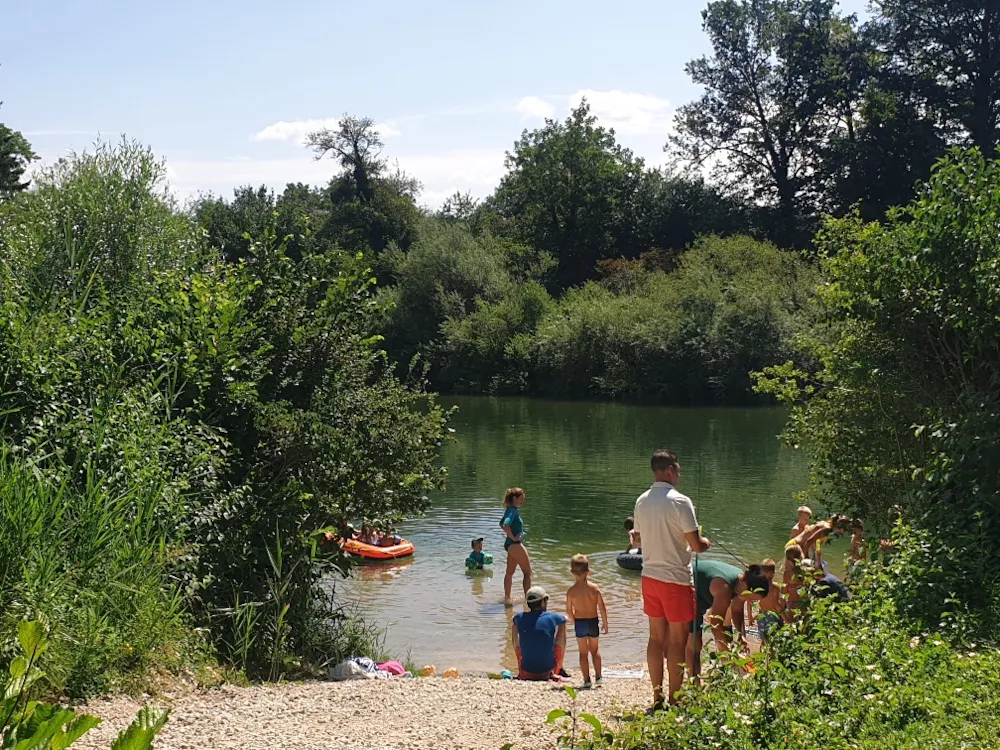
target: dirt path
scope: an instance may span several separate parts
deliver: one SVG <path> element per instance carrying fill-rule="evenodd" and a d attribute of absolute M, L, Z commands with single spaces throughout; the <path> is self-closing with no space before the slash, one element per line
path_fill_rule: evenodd
<path fill-rule="evenodd" d="M 544 720 L 551 709 L 569 706 L 567 695 L 549 684 L 498 681 L 471 677 L 448 679 L 437 677 L 385 681 L 319 682 L 243 688 L 227 687 L 154 701 L 171 707 L 170 719 L 155 745 L 158 750 L 202 750 L 210 748 L 276 749 L 280 748 L 323 749 L 348 745 L 374 750 L 406 748 L 494 749 L 511 742 L 518 749 L 554 748 L 554 736 Z M 579 693 L 578 708 L 606 718 L 623 708 L 644 707 L 649 699 L 648 679 L 609 679 L 603 687 Z M 107 750 L 114 735 L 130 721 L 142 704 L 127 698 L 91 702 L 85 709 L 106 721 L 88 734 L 78 746 L 87 750 Z"/>

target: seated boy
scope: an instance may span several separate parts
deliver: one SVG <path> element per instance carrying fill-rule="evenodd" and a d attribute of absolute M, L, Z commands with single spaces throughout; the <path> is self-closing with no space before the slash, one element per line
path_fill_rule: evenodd
<path fill-rule="evenodd" d="M 511 631 L 511 637 L 519 668 L 518 680 L 547 680 L 558 674 L 566 675 L 563 669 L 566 641 L 566 617 L 547 611 L 548 595 L 541 586 L 532 586 L 526 593 L 526 602 L 530 611 L 514 614 Z"/>
<path fill-rule="evenodd" d="M 567 608 L 570 619 L 574 622 L 575 632 L 578 641 L 580 664 L 585 688 L 591 688 L 589 661 L 593 659 L 596 684 L 602 684 L 602 662 L 599 650 L 599 632 L 608 633 L 608 622 L 606 606 L 600 588 L 589 581 L 589 560 L 585 555 L 577 554 L 571 559 L 571 570 L 577 581 L 567 592 Z"/>
<path fill-rule="evenodd" d="M 472 551 L 465 561 L 467 569 L 472 570 L 479 569 L 483 569 L 484 565 L 492 564 L 493 560 L 491 555 L 483 552 L 483 544 L 484 538 L 478 538 L 471 541 L 471 545 Z"/>

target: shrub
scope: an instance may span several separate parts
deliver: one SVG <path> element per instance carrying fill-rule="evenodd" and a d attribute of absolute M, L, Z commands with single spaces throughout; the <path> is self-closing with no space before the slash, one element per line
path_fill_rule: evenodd
<path fill-rule="evenodd" d="M 59 523 L 50 531 L 60 543 L 38 560 L 55 572 L 34 593 L 31 602 L 49 602 L 62 572 L 85 554 L 104 554 L 100 576 L 74 579 L 73 597 L 101 599 L 115 571 L 132 572 L 143 607 L 129 603 L 108 628 L 142 632 L 140 614 L 160 636 L 185 611 L 206 627 L 221 656 L 256 676 L 270 676 L 339 655 L 350 620 L 331 602 L 331 587 L 320 579 L 347 568 L 339 550 L 320 547 L 318 532 L 354 516 L 390 520 L 426 509 L 430 490 L 441 485 L 443 471 L 434 464 L 447 417 L 417 381 L 403 383 L 395 377 L 372 326 L 380 313 L 363 260 L 337 252 L 290 259 L 272 229 L 249 243 L 245 259 L 223 263 L 217 250 L 202 246 L 196 226 L 175 210 L 161 189 L 163 166 L 147 151 L 126 143 L 68 160 L 39 180 L 39 189 L 0 208 L 0 300 L 5 324 L 0 329 L 0 437 L 40 475 L 37 501 L 18 528 L 28 530 L 66 504 L 92 503 L 87 533 L 107 546 L 68 553 Z M 106 627 L 82 608 L 53 632 L 53 651 L 83 627 L 112 652 L 120 644 L 103 637 Z M 105 671 L 117 669 L 114 654 L 102 653 L 76 672 L 97 682 L 76 684 L 79 691 L 95 690 Z M 151 636 L 132 660 L 143 664 L 157 644 Z M 141 524 L 141 530 L 108 527 L 125 519 Z M 147 555 L 129 551 L 145 544 Z"/>
<path fill-rule="evenodd" d="M 564 398 L 602 397 L 680 403 L 752 403 L 750 372 L 784 360 L 793 354 L 792 341 L 808 320 L 808 296 L 819 280 L 815 270 L 790 253 L 745 237 L 722 239 L 712 237 L 699 241 L 672 273 L 640 271 L 637 264 L 604 265 L 611 276 L 602 284 L 591 282 L 570 290 L 553 304 L 531 283 L 509 292 L 498 302 L 481 300 L 476 311 L 450 317 L 442 329 L 444 341 L 432 351 L 436 381 L 442 388 L 473 392 L 522 392 Z M 649 255 L 644 262 L 655 264 L 658 256 Z"/>
<path fill-rule="evenodd" d="M 828 282 L 819 293 L 820 325 L 801 339 L 803 349 L 819 363 L 816 373 L 788 366 L 771 369 L 760 386 L 795 405 L 788 438 L 807 448 L 813 461 L 816 492 L 836 491 L 836 501 L 846 510 L 869 520 L 873 528 L 886 528 L 897 505 L 909 522 L 929 531 L 934 544 L 949 553 L 947 568 L 956 598 L 974 609 L 987 610 L 996 598 L 1000 543 L 1000 482 L 995 472 L 1000 434 L 1000 402 L 996 395 L 1000 364 L 996 343 L 1000 313 L 1000 260 L 996 240 L 997 217 L 1000 212 L 1000 164 L 976 152 L 957 152 L 937 166 L 922 195 L 907 208 L 891 212 L 884 224 L 864 224 L 856 217 L 830 222 L 819 242 L 826 253 L 825 272 Z"/>
<path fill-rule="evenodd" d="M 798 623 L 779 629 L 770 646 L 752 659 L 753 673 L 744 675 L 731 665 L 709 669 L 701 688 L 691 688 L 677 709 L 610 727 L 613 737 L 592 736 L 575 747 L 601 748 L 712 747 L 727 750 L 810 749 L 818 747 L 879 750 L 883 748 L 991 748 L 1000 743 L 1000 729 L 994 719 L 1000 709 L 1000 656 L 994 647 L 962 639 L 961 628 L 950 627 L 961 617 L 944 621 L 945 633 L 910 620 L 894 604 L 896 589 L 917 583 L 901 570 L 920 554 L 921 539 L 901 527 L 895 539 L 898 553 L 890 565 L 871 565 L 851 602 L 840 605 L 818 600 Z M 940 589 L 934 594 L 943 600 L 948 596 Z"/>

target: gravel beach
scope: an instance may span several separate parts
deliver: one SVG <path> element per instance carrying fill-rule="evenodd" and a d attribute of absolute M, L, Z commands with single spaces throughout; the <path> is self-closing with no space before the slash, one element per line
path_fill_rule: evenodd
<path fill-rule="evenodd" d="M 555 748 L 554 734 L 544 720 L 551 709 L 570 706 L 567 694 L 551 684 L 492 680 L 481 677 L 442 678 L 434 677 L 386 681 L 314 682 L 241 688 L 232 686 L 149 699 L 152 704 L 171 707 L 170 720 L 154 745 L 159 750 L 202 750 L 208 748 L 276 749 L 281 748 L 324 749 L 352 744 L 370 750 L 403 748 L 498 749 L 511 742 L 516 749 Z M 607 719 L 623 709 L 646 706 L 650 698 L 648 678 L 638 679 L 608 679 L 602 687 L 578 693 L 578 709 Z M 88 750 L 106 750 L 119 730 L 129 723 L 143 702 L 119 697 L 91 702 L 83 709 L 105 720 L 103 724 L 87 734 L 76 747 Z M 579 679 L 568 684 L 579 686 Z"/>

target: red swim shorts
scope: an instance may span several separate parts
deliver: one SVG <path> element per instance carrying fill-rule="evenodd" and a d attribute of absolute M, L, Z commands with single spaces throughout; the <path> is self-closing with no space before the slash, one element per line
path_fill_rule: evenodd
<path fill-rule="evenodd" d="M 677 623 L 692 622 L 695 618 L 696 611 L 695 602 L 695 594 L 693 586 L 665 582 L 642 576 L 641 581 L 644 614 L 652 618 L 665 618 L 668 622 Z"/>

